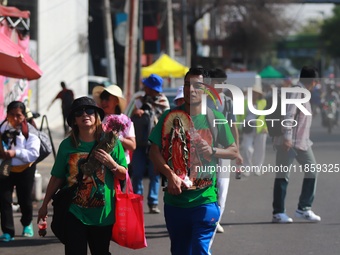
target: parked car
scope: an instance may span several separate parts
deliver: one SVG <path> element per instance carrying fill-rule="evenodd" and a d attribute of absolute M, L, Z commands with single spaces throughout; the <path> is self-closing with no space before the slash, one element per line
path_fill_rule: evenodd
<path fill-rule="evenodd" d="M 92 91 L 95 86 L 101 86 L 105 87 L 110 85 L 111 83 L 108 77 L 96 76 L 88 76 L 88 94 L 91 98 L 92 96 Z"/>

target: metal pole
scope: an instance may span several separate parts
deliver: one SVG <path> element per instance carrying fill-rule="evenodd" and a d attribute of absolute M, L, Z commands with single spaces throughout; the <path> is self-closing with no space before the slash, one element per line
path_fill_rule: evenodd
<path fill-rule="evenodd" d="M 138 15 L 139 1 L 133 0 L 127 0 L 126 4 L 128 5 L 128 23 L 126 37 L 125 57 L 124 72 L 124 93 L 128 102 L 132 96 L 134 92 L 136 73 L 136 65 L 137 45 L 138 29 L 137 31 L 138 23 Z"/>
<path fill-rule="evenodd" d="M 173 22 L 172 4 L 172 0 L 167 0 L 167 8 L 168 32 L 168 53 L 171 58 L 174 58 L 174 39 Z"/>
<path fill-rule="evenodd" d="M 185 65 L 188 66 L 187 55 L 187 4 L 187 0 L 182 0 L 182 44 L 183 54 L 185 61 Z"/>
<path fill-rule="evenodd" d="M 174 59 L 174 38 L 173 23 L 172 4 L 172 0 L 167 0 L 167 15 L 168 33 L 168 53 L 171 58 Z M 174 80 L 172 77 L 168 77 L 170 78 L 170 87 L 174 87 Z"/>
<path fill-rule="evenodd" d="M 211 12 L 210 17 L 210 22 L 209 26 L 211 27 L 207 28 L 210 30 L 209 38 L 213 40 L 210 41 L 216 42 L 217 38 L 217 34 L 216 31 L 217 27 L 216 20 L 218 19 L 217 14 L 217 12 L 214 8 Z M 218 52 L 218 48 L 217 46 L 213 44 L 212 46 L 211 44 L 209 45 L 210 49 L 210 56 L 213 57 L 217 57 Z"/>
<path fill-rule="evenodd" d="M 141 78 L 142 74 L 141 73 L 142 65 L 141 61 L 142 51 L 142 44 L 141 42 L 143 38 L 143 0 L 139 0 L 139 20 L 138 24 L 139 28 L 139 34 L 137 44 L 137 63 L 136 78 L 136 82 L 135 91 L 137 91 L 139 87 L 139 85 Z"/>
<path fill-rule="evenodd" d="M 116 75 L 115 62 L 114 45 L 112 29 L 111 13 L 110 2 L 109 0 L 103 0 L 103 10 L 104 22 L 105 42 L 105 46 L 107 62 L 107 74 L 111 82 L 116 83 L 117 83 Z"/>

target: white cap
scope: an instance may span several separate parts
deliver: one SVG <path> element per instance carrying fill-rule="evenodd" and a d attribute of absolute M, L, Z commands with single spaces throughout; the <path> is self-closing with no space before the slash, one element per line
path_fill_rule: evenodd
<path fill-rule="evenodd" d="M 183 90 L 184 86 L 180 86 L 177 91 L 176 97 L 175 97 L 173 101 L 175 102 L 177 99 L 184 98 Z"/>
<path fill-rule="evenodd" d="M 255 79 L 255 83 L 253 87 L 252 88 L 253 92 L 256 92 L 263 95 L 262 85 L 261 81 L 261 77 L 258 75 L 256 75 Z"/>

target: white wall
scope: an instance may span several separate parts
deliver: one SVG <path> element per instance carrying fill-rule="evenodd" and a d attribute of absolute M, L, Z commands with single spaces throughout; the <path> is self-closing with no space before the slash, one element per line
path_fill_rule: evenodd
<path fill-rule="evenodd" d="M 68 88 L 72 89 L 76 97 L 87 95 L 87 84 L 88 62 L 87 45 L 88 27 L 88 1 L 82 0 L 56 0 L 52 1 L 40 0 L 38 6 L 38 63 L 43 73 L 42 77 L 38 80 L 36 85 L 32 82 L 32 100 L 30 104 L 31 109 L 47 115 L 50 127 L 62 127 L 61 101 L 57 100 L 47 112 L 47 108 L 52 100 L 61 89 L 60 82 L 65 81 Z M 79 43 L 79 37 L 83 38 L 82 44 Z M 38 94 L 38 100 L 35 98 Z"/>

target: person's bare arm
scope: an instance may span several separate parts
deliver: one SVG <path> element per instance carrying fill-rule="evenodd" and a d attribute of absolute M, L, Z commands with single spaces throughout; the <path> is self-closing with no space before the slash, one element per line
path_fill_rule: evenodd
<path fill-rule="evenodd" d="M 235 142 L 238 150 L 238 154 L 235 160 L 236 160 L 236 164 L 238 165 L 242 165 L 243 163 L 243 158 L 241 154 L 240 153 L 239 135 L 239 132 L 237 127 L 235 126 L 237 125 L 232 125 L 231 127 L 231 131 L 234 137 Z"/>
<path fill-rule="evenodd" d="M 144 110 L 140 109 L 134 108 L 132 112 L 132 116 L 135 115 L 139 116 L 140 117 L 144 114 Z"/>
<path fill-rule="evenodd" d="M 230 128 L 235 141 L 237 147 L 239 148 L 239 136 L 238 127 L 237 129 L 236 125 L 231 125 L 231 126 Z"/>
<path fill-rule="evenodd" d="M 124 148 L 124 149 L 129 150 L 135 150 L 136 148 L 136 144 L 135 137 L 125 137 L 120 138 L 120 140 Z"/>
<path fill-rule="evenodd" d="M 94 154 L 96 159 L 109 169 L 111 170 L 111 171 L 118 179 L 123 180 L 126 178 L 126 173 L 127 169 L 123 166 L 121 165 L 112 158 L 110 154 L 108 154 L 105 150 L 101 149 L 99 149 L 93 152 L 96 154 Z"/>
<path fill-rule="evenodd" d="M 215 147 L 216 152 L 214 153 L 213 154 L 213 149 L 203 138 L 202 140 L 198 146 L 197 149 L 199 154 L 203 154 L 203 157 L 208 158 L 212 156 L 217 157 L 215 158 L 231 159 L 235 159 L 238 155 L 239 154 L 238 149 L 235 143 L 233 143 L 226 148 L 219 148 Z"/>
<path fill-rule="evenodd" d="M 56 96 L 51 102 L 47 109 L 48 111 L 50 108 L 57 98 Z"/>
<path fill-rule="evenodd" d="M 45 220 L 47 216 L 48 210 L 48 204 L 52 198 L 52 197 L 61 186 L 63 184 L 64 180 L 65 179 L 58 178 L 52 175 L 47 186 L 46 193 L 44 199 L 40 208 L 38 212 L 37 221 L 38 224 L 40 220 L 40 219 Z"/>

